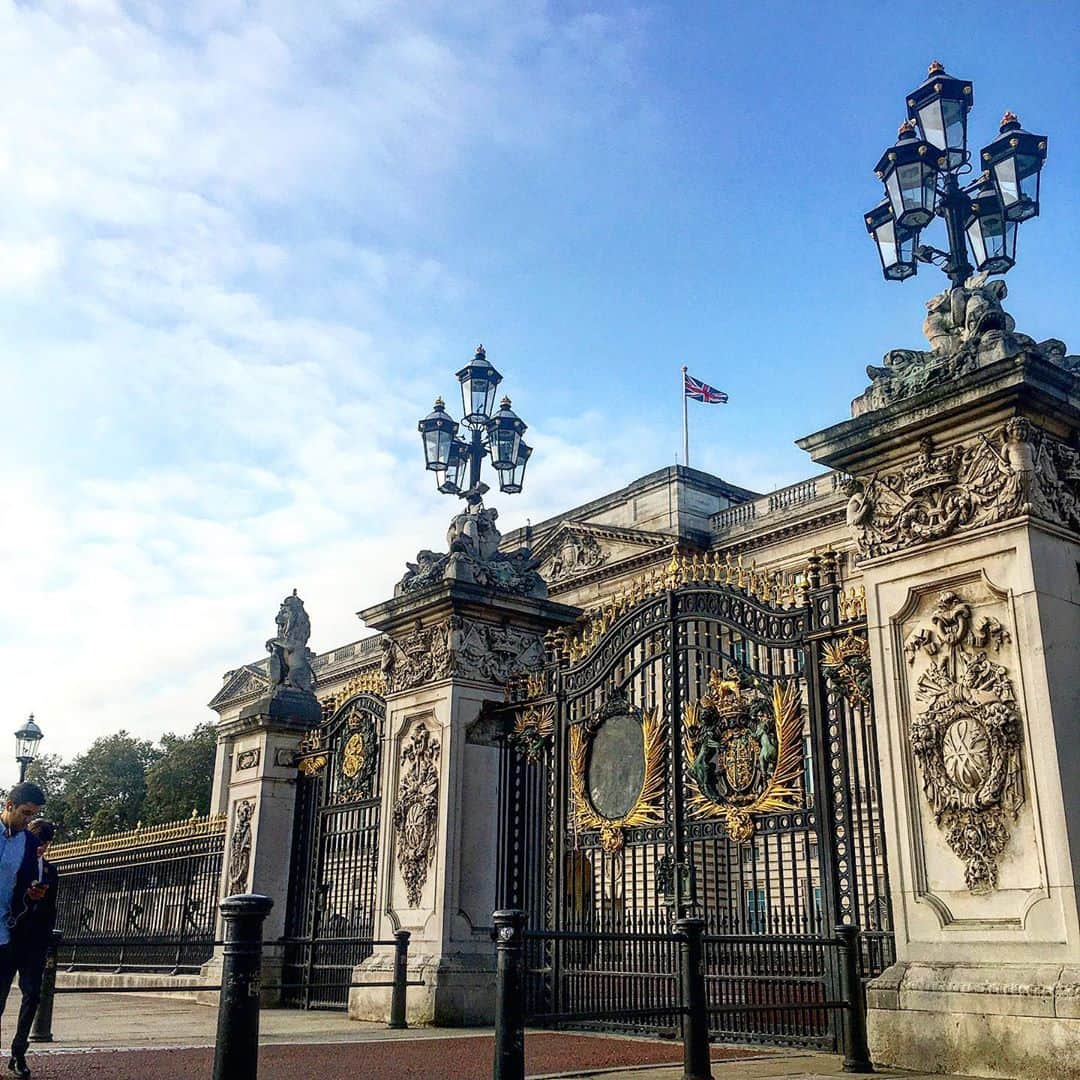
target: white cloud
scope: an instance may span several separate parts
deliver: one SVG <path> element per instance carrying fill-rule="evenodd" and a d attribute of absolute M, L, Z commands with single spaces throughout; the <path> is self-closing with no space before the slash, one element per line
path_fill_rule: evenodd
<path fill-rule="evenodd" d="M 557 19 L 543 3 L 209 3 L 13 2 L 0 2 L 0 195 L 0 310 L 0 353 L 8 408 L 0 445 L 7 462 L 0 548 L 10 617 L 0 623 L 12 725 L 33 709 L 46 733 L 45 750 L 71 755 L 99 735 L 122 727 L 148 737 L 199 722 L 224 670 L 259 655 L 281 596 L 297 586 L 313 616 L 315 648 L 326 649 L 362 634 L 355 609 L 386 597 L 407 556 L 442 539 L 450 509 L 419 469 L 414 420 L 448 375 L 429 360 L 464 351 L 416 313 L 455 302 L 475 288 L 424 247 L 425 228 L 453 210 L 443 190 L 478 143 L 540 151 L 563 131 L 601 116 L 629 63 L 621 29 L 605 16 Z M 620 447 L 589 448 L 544 431 L 536 416 L 537 446 L 556 463 L 518 510 L 537 518 L 604 489 L 605 463 Z M 355 238 L 391 232 L 401 238 L 392 245 Z M 414 381 L 409 396 L 396 391 L 403 376 Z"/>

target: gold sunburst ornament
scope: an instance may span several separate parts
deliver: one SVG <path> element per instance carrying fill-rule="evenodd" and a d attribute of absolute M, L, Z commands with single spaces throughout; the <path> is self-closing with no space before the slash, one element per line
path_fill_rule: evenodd
<path fill-rule="evenodd" d="M 587 775 L 592 737 L 599 724 L 589 730 L 588 725 L 576 725 L 570 728 L 570 769 L 571 791 L 577 827 L 582 830 L 599 830 L 601 848 L 610 853 L 620 852 L 625 842 L 625 829 L 664 823 L 663 798 L 665 779 L 665 734 L 656 707 L 639 713 L 640 719 L 644 765 L 644 773 L 641 787 L 633 804 L 627 812 L 618 817 L 608 817 L 597 810 L 587 790 Z"/>
<path fill-rule="evenodd" d="M 798 685 L 794 680 L 774 682 L 771 690 L 745 674 L 731 668 L 722 675 L 714 670 L 710 675 L 710 691 L 697 702 L 687 705 L 684 711 L 683 748 L 688 777 L 689 807 L 696 817 L 723 819 L 730 838 L 739 844 L 750 841 L 755 833 L 755 815 L 795 810 L 802 806 L 803 742 L 803 719 Z"/>

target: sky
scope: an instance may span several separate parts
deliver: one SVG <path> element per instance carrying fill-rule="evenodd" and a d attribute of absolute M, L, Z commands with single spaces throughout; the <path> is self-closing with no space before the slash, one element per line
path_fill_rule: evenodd
<path fill-rule="evenodd" d="M 934 58 L 974 84 L 971 143 L 989 142 L 1006 107 L 1050 141 L 1040 218 L 1022 227 L 1006 305 L 1023 333 L 1080 345 L 1076 305 L 1080 156 L 1077 19 L 1072 4 L 675 3 L 518 0 L 122 3 L 115 0 L 0 0 L 0 338 L 3 486 L 5 716 L 12 732 L 32 710 L 46 735 L 42 750 L 69 757 L 119 728 L 150 739 L 200 723 L 225 671 L 261 657 L 281 598 L 296 586 L 313 620 L 312 647 L 321 652 L 367 633 L 354 613 L 385 598 L 418 548 L 440 548 L 454 505 L 423 470 L 416 425 L 439 393 L 459 408 L 455 372 L 483 341 L 535 449 L 522 495 L 497 499 L 504 528 L 542 519 L 674 462 L 681 447 L 680 367 L 731 394 L 728 406 L 691 406 L 691 463 L 762 493 L 819 472 L 792 440 L 845 418 L 866 381 L 863 369 L 893 347 L 920 347 L 924 301 L 946 283 L 932 266 L 902 285 L 885 283 L 861 216 L 881 198 L 872 167 L 904 116 L 904 100 Z"/>

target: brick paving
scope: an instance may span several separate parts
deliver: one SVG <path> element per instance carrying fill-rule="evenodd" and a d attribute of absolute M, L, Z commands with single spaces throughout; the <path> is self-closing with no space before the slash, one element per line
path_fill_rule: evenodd
<path fill-rule="evenodd" d="M 322 1080 L 365 1078 L 402 1078 L 406 1080 L 491 1080 L 494 1042 L 490 1034 L 471 1037 L 388 1039 L 307 1045 L 263 1045 L 259 1059 L 259 1080 L 294 1080 L 298 1077 L 317 1076 Z M 68 1080 L 75 1077 L 107 1077 L 111 1080 L 183 1080 L 210 1075 L 214 1053 L 210 1048 L 155 1050 L 144 1049 L 130 1050 L 89 1049 L 73 1052 L 32 1048 L 28 1060 L 36 1080 Z M 681 1059 L 681 1046 L 667 1041 L 544 1033 L 529 1033 L 526 1038 L 527 1075 L 533 1077 L 650 1065 L 676 1065 Z M 716 1047 L 713 1057 L 717 1061 L 760 1055 L 760 1051 Z"/>

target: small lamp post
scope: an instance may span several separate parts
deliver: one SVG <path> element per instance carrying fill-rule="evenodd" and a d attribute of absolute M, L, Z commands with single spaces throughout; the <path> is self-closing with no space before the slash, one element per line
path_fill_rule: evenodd
<path fill-rule="evenodd" d="M 939 61 L 932 62 L 926 80 L 906 97 L 908 119 L 901 127 L 897 142 L 881 156 L 874 171 L 885 187 L 886 200 L 864 216 L 867 228 L 877 246 L 886 280 L 904 280 L 917 272 L 919 262 L 938 265 L 949 277 L 953 287 L 960 287 L 975 270 L 1002 275 L 1014 265 L 1018 224 L 1038 215 L 1041 170 L 1046 158 L 1047 138 L 1024 131 L 1015 115 L 1007 111 L 1001 123 L 999 137 L 981 151 L 979 161 L 985 169 L 963 188 L 958 177 L 972 172 L 972 155 L 968 150 L 968 114 L 974 102 L 971 82 L 950 76 Z M 937 216 L 945 220 L 948 251 L 919 243 L 919 234 Z"/>
<path fill-rule="evenodd" d="M 20 767 L 20 783 L 25 780 L 28 767 L 36 757 L 39 744 L 43 737 L 43 733 L 31 714 L 25 724 L 15 732 L 16 744 L 16 758 Z"/>
<path fill-rule="evenodd" d="M 532 450 L 521 439 L 528 426 L 513 412 L 509 398 L 503 397 L 498 410 L 494 409 L 495 395 L 503 376 L 488 362 L 484 347 L 479 345 L 472 360 L 455 375 L 460 382 L 464 415 L 460 422 L 455 422 L 446 411 L 443 399 L 437 399 L 433 411 L 418 424 L 425 452 L 425 468 L 435 472 L 438 490 L 442 493 L 466 498 L 470 504 L 479 503 L 487 487 L 481 483 L 481 463 L 487 456 L 499 476 L 500 490 L 505 493 L 521 492 L 525 467 Z M 462 427 L 468 431 L 468 438 L 459 437 Z"/>

